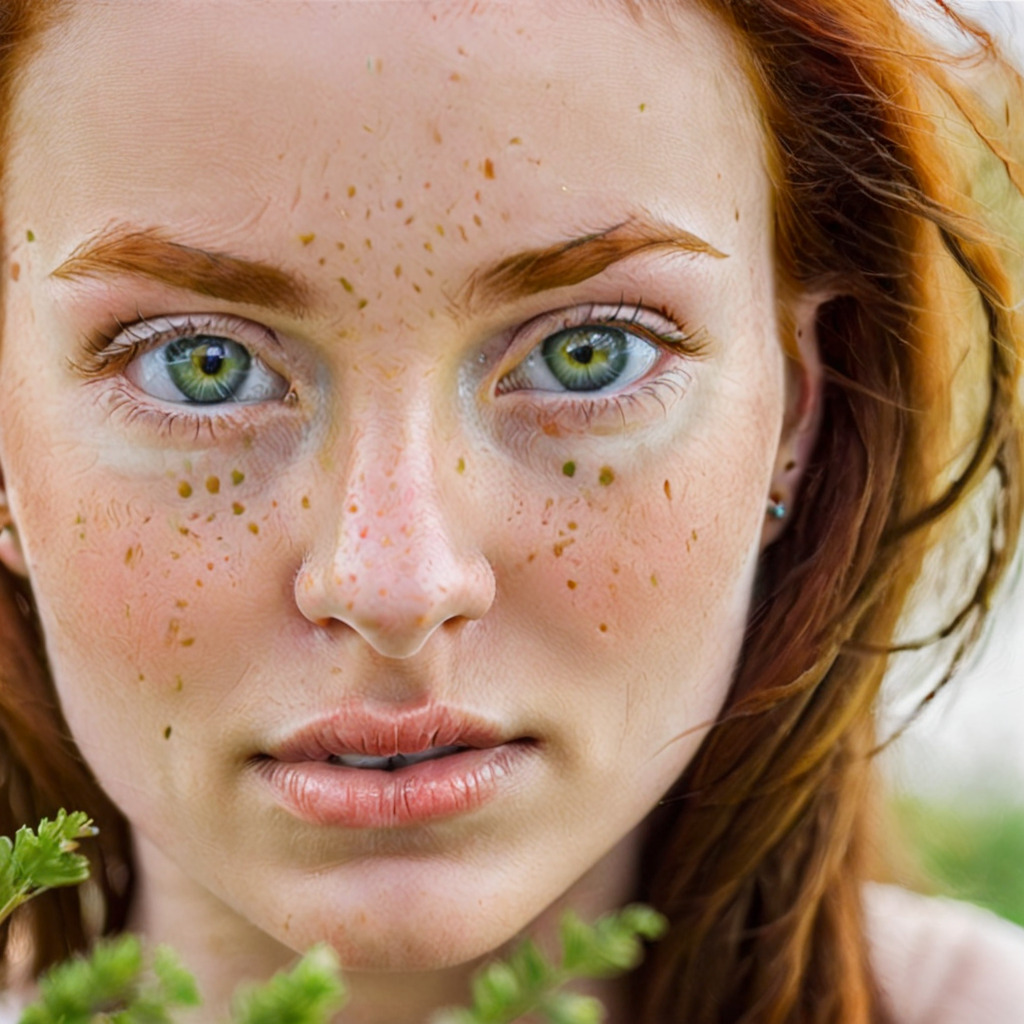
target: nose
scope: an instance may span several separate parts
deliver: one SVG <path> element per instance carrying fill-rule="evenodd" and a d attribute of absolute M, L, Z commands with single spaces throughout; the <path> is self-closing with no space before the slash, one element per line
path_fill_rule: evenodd
<path fill-rule="evenodd" d="M 295 589 L 297 607 L 308 620 L 322 626 L 343 622 L 383 656 L 399 659 L 415 655 L 441 625 L 482 618 L 494 602 L 495 577 L 486 557 L 466 540 L 472 516 L 458 494 L 445 497 L 439 484 L 436 461 L 422 444 L 389 443 L 385 459 L 380 445 L 365 436 L 350 454 L 345 477 L 347 484 L 324 509 L 311 509 L 320 522 L 316 542 L 297 575 Z"/>

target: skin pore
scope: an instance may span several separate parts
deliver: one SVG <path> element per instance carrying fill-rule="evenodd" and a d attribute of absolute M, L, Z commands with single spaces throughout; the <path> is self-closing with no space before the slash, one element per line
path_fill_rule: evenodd
<path fill-rule="evenodd" d="M 789 501 L 808 442 L 808 392 L 783 358 L 772 252 L 772 200 L 753 97 L 729 34 L 702 11 L 684 6 L 670 28 L 594 4 L 260 3 L 117 0 L 72 10 L 29 67 L 15 102 L 6 195 L 7 292 L 0 363 L 0 463 L 19 542 L 1 555 L 31 580 L 65 717 L 85 757 L 135 829 L 141 879 L 133 928 L 176 947 L 200 976 L 213 1018 L 241 975 L 266 975 L 321 938 L 338 947 L 354 997 L 344 1021 L 405 1023 L 465 997 L 465 979 L 479 960 L 530 927 L 542 932 L 566 902 L 590 917 L 631 899 L 642 820 L 686 765 L 725 697 L 741 644 L 758 556 L 780 525 L 764 516 L 769 493 Z M 311 820 L 287 804 L 265 769 L 304 727 L 326 720 L 368 735 L 409 727 L 470 719 L 508 759 L 472 779 L 487 798 L 458 808 L 404 800 L 368 821 Z M 585 363 L 608 375 L 600 390 L 570 390 Z M 218 403 L 204 390 L 225 365 L 230 388 Z M 792 311 L 808 345 L 812 305 Z M 169 366 L 165 353 L 185 341 L 183 361 Z"/>

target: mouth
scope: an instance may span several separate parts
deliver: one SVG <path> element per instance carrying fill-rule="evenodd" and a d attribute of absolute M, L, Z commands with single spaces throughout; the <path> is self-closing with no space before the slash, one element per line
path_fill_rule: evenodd
<path fill-rule="evenodd" d="M 316 825 L 379 829 L 412 825 L 468 813 L 518 788 L 536 762 L 537 741 L 458 710 L 435 706 L 387 714 L 359 705 L 351 705 L 309 724 L 251 760 L 256 773 L 285 811 Z"/>
<path fill-rule="evenodd" d="M 327 760 L 328 764 L 357 769 L 393 772 L 403 768 L 450 756 L 473 748 L 456 745 L 432 747 L 425 751 L 412 754 L 400 753 L 388 756 L 377 756 L 357 754 L 332 755 Z"/>

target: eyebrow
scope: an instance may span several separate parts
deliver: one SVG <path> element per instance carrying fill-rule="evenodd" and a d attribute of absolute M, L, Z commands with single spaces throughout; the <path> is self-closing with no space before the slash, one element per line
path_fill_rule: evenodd
<path fill-rule="evenodd" d="M 310 314 L 310 290 L 302 279 L 275 266 L 222 252 L 203 249 L 170 240 L 157 229 L 138 230 L 121 225 L 106 229 L 79 245 L 64 262 L 52 272 L 51 277 L 67 280 L 123 274 L 151 279 L 178 288 L 229 302 L 282 310 L 299 318 Z"/>
<path fill-rule="evenodd" d="M 470 308 L 479 306 L 490 307 L 515 298 L 533 295 L 547 290 L 575 285 L 599 274 L 622 259 L 650 250 L 674 250 L 717 259 L 727 259 L 727 255 L 696 235 L 681 228 L 645 218 L 633 217 L 604 229 L 545 247 L 529 250 L 504 258 L 491 266 L 470 276 L 460 296 L 460 305 Z"/>

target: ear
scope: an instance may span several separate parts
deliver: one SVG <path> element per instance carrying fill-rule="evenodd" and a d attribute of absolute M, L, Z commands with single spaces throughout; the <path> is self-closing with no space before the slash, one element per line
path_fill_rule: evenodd
<path fill-rule="evenodd" d="M 13 573 L 24 578 L 28 578 L 28 568 L 7 498 L 6 491 L 0 487 L 0 564 Z"/>
<path fill-rule="evenodd" d="M 791 302 L 783 324 L 787 337 L 784 344 L 786 359 L 786 408 L 769 492 L 766 498 L 766 518 L 762 536 L 762 551 L 782 534 L 799 498 L 799 485 L 811 458 L 818 434 L 822 407 L 823 374 L 817 332 L 818 315 L 823 304 L 835 296 L 830 293 L 803 294 Z"/>

